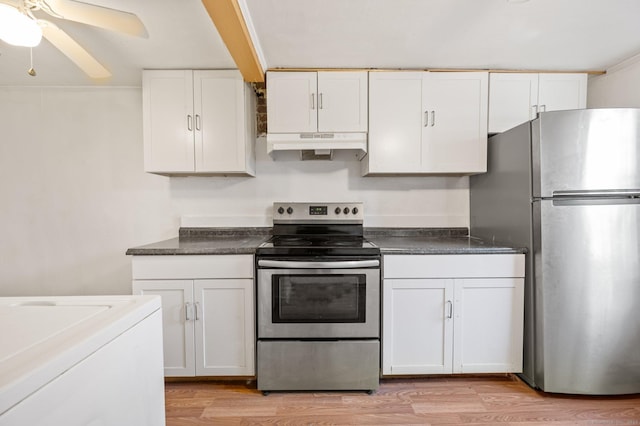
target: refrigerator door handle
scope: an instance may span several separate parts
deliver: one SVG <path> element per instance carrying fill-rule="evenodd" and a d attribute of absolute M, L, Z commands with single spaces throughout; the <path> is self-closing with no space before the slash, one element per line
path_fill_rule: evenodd
<path fill-rule="evenodd" d="M 589 198 L 556 198 L 552 199 L 552 206 L 579 206 L 612 205 L 631 205 L 640 204 L 640 197 L 611 198 L 599 197 L 593 197 Z"/>
<path fill-rule="evenodd" d="M 619 190 L 583 191 L 578 190 L 574 191 L 553 191 L 553 198 L 557 199 L 572 198 L 640 198 L 640 190 Z"/>

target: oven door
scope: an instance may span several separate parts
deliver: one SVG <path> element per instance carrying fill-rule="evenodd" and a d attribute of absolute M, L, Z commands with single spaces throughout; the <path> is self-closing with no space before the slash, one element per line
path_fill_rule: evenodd
<path fill-rule="evenodd" d="M 336 339 L 347 338 L 378 338 L 380 333 L 380 277 L 379 260 L 323 262 L 310 262 L 258 260 L 257 296 L 258 306 L 258 338 Z"/>

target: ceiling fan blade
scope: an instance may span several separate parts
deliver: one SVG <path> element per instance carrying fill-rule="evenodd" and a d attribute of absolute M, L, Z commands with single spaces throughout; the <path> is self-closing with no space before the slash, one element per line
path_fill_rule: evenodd
<path fill-rule="evenodd" d="M 114 31 L 119 32 L 138 37 L 147 38 L 148 34 L 144 25 L 137 15 L 127 12 L 95 5 L 69 0 L 41 0 L 53 12 L 53 16 Z M 41 9 L 47 11 L 46 6 Z"/>
<path fill-rule="evenodd" d="M 39 22 L 43 22 L 43 36 L 71 60 L 90 77 L 94 79 L 104 79 L 110 77 L 111 73 L 92 56 L 81 46 L 67 34 L 56 26 L 49 22 L 40 20 Z"/>

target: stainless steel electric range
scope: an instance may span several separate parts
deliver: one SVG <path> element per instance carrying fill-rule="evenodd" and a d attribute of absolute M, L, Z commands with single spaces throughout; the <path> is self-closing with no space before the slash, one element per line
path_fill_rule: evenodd
<path fill-rule="evenodd" d="M 265 393 L 278 390 L 365 390 L 371 392 L 379 387 L 380 354 L 380 250 L 363 237 L 363 203 L 273 203 L 273 237 L 258 248 L 256 253 L 257 287 L 257 387 Z"/>

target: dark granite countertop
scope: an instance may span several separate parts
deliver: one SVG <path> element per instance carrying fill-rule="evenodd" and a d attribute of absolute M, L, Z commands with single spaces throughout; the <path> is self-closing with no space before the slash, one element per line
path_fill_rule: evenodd
<path fill-rule="evenodd" d="M 397 254 L 511 254 L 526 253 L 526 248 L 514 247 L 469 236 L 467 228 L 369 228 L 364 231 L 367 239 L 380 247 L 382 255 Z"/>
<path fill-rule="evenodd" d="M 469 236 L 467 228 L 365 228 L 365 237 L 378 246 L 383 254 L 502 254 L 527 253 L 525 248 L 513 247 Z M 178 237 L 128 249 L 126 255 L 213 255 L 236 254 L 254 254 L 258 246 L 271 236 L 271 228 L 181 228 Z"/>
<path fill-rule="evenodd" d="M 405 236 L 400 237 L 390 236 L 369 238 L 373 243 L 380 247 L 382 255 L 397 254 L 509 254 L 525 253 L 527 249 L 521 248 L 516 248 L 489 242 L 478 238 L 466 236 L 451 236 L 447 237 L 443 236 L 437 237 L 413 236 L 409 237 Z"/>
<path fill-rule="evenodd" d="M 271 228 L 181 228 L 178 237 L 128 249 L 126 255 L 214 255 L 237 254 L 254 254 L 257 247 L 271 236 Z"/>

